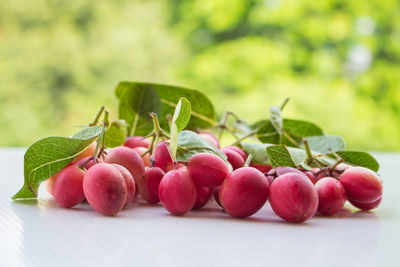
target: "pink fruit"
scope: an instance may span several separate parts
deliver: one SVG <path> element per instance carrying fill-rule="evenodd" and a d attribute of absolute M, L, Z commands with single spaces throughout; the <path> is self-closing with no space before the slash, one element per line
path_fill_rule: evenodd
<path fill-rule="evenodd" d="M 266 177 L 269 183 L 269 185 L 271 185 L 275 178 L 274 177 L 274 176 L 269 175 L 267 176 Z"/>
<path fill-rule="evenodd" d="M 175 215 L 183 215 L 188 212 L 192 209 L 196 201 L 196 187 L 193 181 L 187 172 L 176 170 L 172 170 L 164 175 L 164 176 L 160 183 L 158 192 L 160 200 L 165 209 L 166 209 L 171 213 Z"/>
<path fill-rule="evenodd" d="M 198 187 L 214 187 L 222 184 L 222 183 L 229 173 L 229 169 L 226 163 L 219 157 L 215 155 L 207 153 L 200 153 L 195 155 L 190 159 L 188 163 L 187 170 L 190 176 Z"/>
<path fill-rule="evenodd" d="M 263 164 L 255 163 L 251 163 L 250 166 L 251 167 L 255 168 L 262 172 L 262 173 L 266 173 L 270 171 L 273 168 L 272 165 Z"/>
<path fill-rule="evenodd" d="M 219 141 L 217 137 L 213 134 L 210 132 L 202 132 L 198 134 L 200 135 L 199 136 L 211 144 L 217 147 L 218 149 L 220 146 Z"/>
<path fill-rule="evenodd" d="M 173 165 L 173 161 L 166 143 L 162 141 L 157 145 L 154 157 L 156 162 L 155 161 L 155 166 L 159 167 L 160 168 L 165 172 L 167 172 L 171 170 L 173 170 L 174 166 Z"/>
<path fill-rule="evenodd" d="M 366 211 L 377 208 L 381 202 L 382 198 L 380 198 L 377 200 L 372 202 L 366 203 L 359 203 L 355 201 L 349 200 L 350 203 L 354 206 L 362 210 Z"/>
<path fill-rule="evenodd" d="M 126 168 L 132 175 L 136 184 L 144 175 L 144 165 L 143 161 L 139 155 L 132 149 L 126 147 L 120 146 L 122 147 L 116 147 L 110 150 L 107 155 L 104 162 L 112 164 L 117 164 L 122 166 Z"/>
<path fill-rule="evenodd" d="M 127 190 L 125 180 L 117 168 L 110 164 L 104 163 L 100 163 L 95 165 L 86 172 L 83 182 L 83 187 L 86 198 L 90 205 L 97 211 L 105 215 L 116 215 L 125 206 L 127 195 Z"/>
<path fill-rule="evenodd" d="M 150 154 L 148 153 L 147 152 L 144 156 L 141 156 L 142 154 L 147 151 L 147 149 L 143 147 L 137 147 L 132 149 L 139 155 L 139 157 L 140 155 L 143 161 L 145 166 L 149 166 L 151 165 L 150 158 Z"/>
<path fill-rule="evenodd" d="M 224 147 L 224 148 L 233 150 L 239 154 L 244 160 L 244 162 L 247 158 L 247 155 L 245 151 L 240 148 L 236 146 L 228 146 Z"/>
<path fill-rule="evenodd" d="M 269 184 L 265 176 L 261 172 L 254 168 L 250 167 L 243 167 L 234 171 L 227 177 L 222 186 L 219 193 L 219 199 L 226 212 L 231 216 L 241 218 L 250 216 L 255 213 L 264 205 L 268 198 L 269 192 Z"/>
<path fill-rule="evenodd" d="M 318 206 L 318 196 L 316 188 L 304 174 L 294 173 L 290 172 L 277 177 L 272 184 L 270 190 L 270 203 L 272 208 L 277 215 L 283 219 L 290 222 L 303 222 L 310 218 L 316 213 Z"/>
<path fill-rule="evenodd" d="M 93 159 L 89 159 L 93 157 L 92 156 L 88 156 L 84 158 L 83 158 L 74 164 L 77 164 L 75 165 L 80 166 L 86 163 L 87 164 L 83 167 L 87 170 L 92 167 L 95 163 Z M 98 162 L 102 162 L 99 158 L 98 161 Z"/>
<path fill-rule="evenodd" d="M 60 171 L 56 180 L 54 183 L 53 191 L 54 197 L 57 203 L 62 207 L 66 208 L 70 208 L 82 202 L 85 197 L 83 190 L 83 180 L 86 173 L 76 165 L 70 165 Z"/>
<path fill-rule="evenodd" d="M 241 155 L 233 150 L 227 148 L 223 148 L 221 151 L 227 156 L 227 160 L 232 166 L 233 170 L 235 170 L 243 166 L 245 162 Z"/>
<path fill-rule="evenodd" d="M 219 206 L 223 208 L 222 204 L 221 203 L 219 198 L 219 194 L 221 187 L 222 186 L 218 186 L 213 188 L 213 193 L 214 199 L 217 203 Z"/>
<path fill-rule="evenodd" d="M 341 175 L 340 180 L 346 190 L 346 194 L 348 199 L 358 203 L 370 203 L 376 201 L 382 197 L 382 192 L 383 188 L 380 180 L 376 173 L 366 168 L 362 167 L 350 167 Z"/>
<path fill-rule="evenodd" d="M 147 148 L 150 146 L 150 142 L 151 143 L 149 139 L 144 139 L 143 137 L 139 136 L 133 136 L 127 138 L 123 145 L 130 148 L 142 147 Z"/>
<path fill-rule="evenodd" d="M 146 167 L 144 177 L 138 182 L 139 192 L 145 201 L 151 204 L 155 204 L 159 202 L 160 201 L 158 193 L 160 183 L 162 179 L 165 174 L 163 170 L 157 167 Z"/>
<path fill-rule="evenodd" d="M 130 172 L 124 167 L 120 165 L 116 164 L 111 164 L 116 168 L 117 168 L 120 173 L 124 179 L 126 185 L 127 191 L 127 195 L 125 205 L 126 205 L 134 201 L 136 191 L 135 184 L 134 180 Z"/>
<path fill-rule="evenodd" d="M 313 184 L 317 184 L 315 183 L 318 181 L 314 174 L 310 171 L 304 171 L 303 173 L 308 177 Z"/>
<path fill-rule="evenodd" d="M 212 188 L 204 187 L 197 187 L 196 190 L 196 201 L 192 209 L 199 209 L 203 207 L 207 204 L 213 193 L 211 189 Z"/>
<path fill-rule="evenodd" d="M 73 163 L 75 163 L 86 157 L 93 156 L 94 154 L 97 143 L 98 142 L 93 142 L 73 160 Z"/>
<path fill-rule="evenodd" d="M 326 177 L 319 180 L 315 185 L 317 190 L 318 196 L 319 201 L 318 210 L 321 214 L 329 216 L 334 214 L 341 210 L 344 206 L 346 199 L 346 195 L 345 190 L 342 184 L 337 179 L 330 177 Z"/>

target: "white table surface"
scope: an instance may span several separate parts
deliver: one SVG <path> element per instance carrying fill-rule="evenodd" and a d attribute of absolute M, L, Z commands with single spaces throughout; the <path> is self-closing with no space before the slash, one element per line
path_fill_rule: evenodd
<path fill-rule="evenodd" d="M 284 222 L 273 213 L 268 204 L 260 211 L 248 219 L 237 219 L 231 218 L 220 210 L 213 200 L 204 209 L 190 213 L 183 217 L 176 217 L 171 215 L 159 205 L 149 205 L 142 203 L 135 203 L 114 217 L 103 216 L 93 210 L 86 204 L 81 204 L 72 209 L 63 209 L 41 188 L 38 202 L 23 203 L 13 202 L 10 198 L 23 183 L 23 149 L 1 148 L 0 155 L 0 266 L 55 266 L 182 266 L 309 266 L 400 266 L 400 174 L 400 154 L 375 154 L 381 165 L 380 173 L 384 183 L 384 192 L 383 201 L 379 208 L 373 212 L 359 212 L 348 205 L 339 215 L 332 217 L 315 217 L 303 224 L 292 224 Z"/>

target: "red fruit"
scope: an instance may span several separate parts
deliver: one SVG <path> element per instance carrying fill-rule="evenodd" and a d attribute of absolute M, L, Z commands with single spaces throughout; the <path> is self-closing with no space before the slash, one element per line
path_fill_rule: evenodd
<path fill-rule="evenodd" d="M 165 174 L 163 170 L 157 167 L 146 167 L 144 177 L 138 182 L 139 192 L 145 201 L 151 204 L 155 204 L 159 202 L 160 201 L 158 193 L 160 183 L 162 179 Z"/>
<path fill-rule="evenodd" d="M 317 184 L 316 183 L 318 180 L 317 179 L 313 173 L 309 171 L 304 171 L 303 173 L 308 177 L 313 184 Z"/>
<path fill-rule="evenodd" d="M 82 202 L 85 197 L 83 190 L 83 180 L 86 173 L 76 165 L 70 165 L 60 171 L 56 180 L 54 183 L 53 191 L 54 197 L 57 203 L 62 207 L 66 208 L 70 208 Z"/>
<path fill-rule="evenodd" d="M 219 206 L 223 208 L 222 204 L 221 203 L 219 198 L 219 194 L 221 187 L 222 186 L 216 186 L 218 187 L 214 187 L 213 190 L 213 195 L 215 200 Z"/>
<path fill-rule="evenodd" d="M 147 152 L 144 156 L 141 156 L 142 154 L 147 151 L 147 149 L 143 147 L 137 147 L 132 149 L 139 155 L 139 157 L 140 155 L 143 161 L 145 166 L 150 166 L 151 164 L 150 158 L 150 154 L 148 153 Z"/>
<path fill-rule="evenodd" d="M 243 166 L 245 162 L 241 155 L 236 152 L 230 149 L 224 148 L 221 151 L 227 156 L 227 160 L 232 166 L 233 170 L 235 170 Z"/>
<path fill-rule="evenodd" d="M 150 142 L 151 143 L 149 139 L 144 139 L 143 137 L 139 136 L 133 136 L 127 138 L 123 145 L 130 148 L 142 147 L 147 148 L 150 146 Z"/>
<path fill-rule="evenodd" d="M 234 151 L 238 153 L 244 160 L 244 162 L 247 158 L 247 155 L 245 151 L 240 148 L 236 146 L 227 146 L 223 148 L 234 150 L 232 151 Z"/>
<path fill-rule="evenodd" d="M 164 175 L 164 176 L 160 183 L 158 192 L 160 200 L 165 209 L 166 209 L 171 213 L 175 215 L 182 215 L 190 211 L 193 207 L 196 201 L 196 187 L 193 181 L 187 172 L 176 170 L 172 170 Z"/>
<path fill-rule="evenodd" d="M 93 157 L 92 156 L 88 156 L 84 158 L 83 158 L 74 164 L 77 164 L 75 165 L 80 166 L 86 163 L 87 164 L 83 167 L 87 170 L 92 167 L 95 163 L 96 162 L 92 159 L 89 159 Z M 98 161 L 98 162 L 102 162 L 99 158 Z"/>
<path fill-rule="evenodd" d="M 97 211 L 105 215 L 114 215 L 121 211 L 126 202 L 127 194 L 127 190 L 125 180 L 117 168 L 110 164 L 104 163 L 100 163 L 95 165 L 86 172 L 83 182 L 83 187 L 86 198 L 90 205 Z"/>
<path fill-rule="evenodd" d="M 258 211 L 264 205 L 268 198 L 269 192 L 269 184 L 265 176 L 261 172 L 254 168 L 250 167 L 244 167 L 234 171 L 227 177 L 222 186 L 219 193 L 219 199 L 226 212 L 231 216 L 241 218 L 250 216 Z"/>
<path fill-rule="evenodd" d="M 217 147 L 218 148 L 220 148 L 219 140 L 218 139 L 215 135 L 210 132 L 202 132 L 198 134 L 200 135 L 199 136 L 211 144 Z"/>
<path fill-rule="evenodd" d="M 362 210 L 366 211 L 377 208 L 381 202 L 382 198 L 380 198 L 377 200 L 372 202 L 366 203 L 359 203 L 355 201 L 351 200 L 348 201 L 354 206 Z"/>
<path fill-rule="evenodd" d="M 110 150 L 107 155 L 104 162 L 112 164 L 117 164 L 122 166 L 126 168 L 132 175 L 136 184 L 144 175 L 144 169 L 145 167 L 142 159 L 134 150 L 127 147 L 119 146 L 121 147 L 116 147 Z"/>
<path fill-rule="evenodd" d="M 86 157 L 93 156 L 94 154 L 97 143 L 98 142 L 93 142 L 72 161 L 72 163 L 75 163 Z"/>
<path fill-rule="evenodd" d="M 213 193 L 211 189 L 212 188 L 204 187 L 197 187 L 196 190 L 196 201 L 192 209 L 199 209 L 203 207 L 207 204 Z"/>
<path fill-rule="evenodd" d="M 61 170 L 49 178 L 46 182 L 46 189 L 50 194 L 54 196 L 53 187 L 54 189 L 54 184 L 58 176 L 62 170 Z M 64 168 L 64 169 L 69 166 L 73 165 L 73 163 L 71 162 L 65 167 Z"/>
<path fill-rule="evenodd" d="M 272 184 L 270 190 L 270 203 L 272 208 L 277 215 L 283 219 L 290 222 L 301 222 L 305 221 L 311 217 L 316 213 L 318 206 L 318 196 L 316 188 L 304 174 L 294 173 L 290 172 L 277 177 Z"/>
<path fill-rule="evenodd" d="M 318 196 L 319 201 L 318 210 L 321 214 L 329 216 L 334 214 L 341 210 L 344 206 L 346 199 L 346 195 L 345 190 L 342 184 L 337 179 L 330 177 L 326 177 L 319 180 L 315 185 L 317 190 Z"/>
<path fill-rule="evenodd" d="M 156 162 L 155 161 L 155 166 L 159 167 L 160 168 L 165 172 L 167 172 L 174 169 L 172 157 L 171 156 L 168 147 L 166 143 L 162 141 L 157 145 L 154 157 Z"/>
<path fill-rule="evenodd" d="M 376 201 L 382 197 L 382 192 L 383 188 L 380 180 L 376 173 L 366 168 L 362 167 L 350 167 L 341 175 L 340 180 L 344 187 L 346 191 L 347 198 L 357 203 L 370 203 Z"/>
<path fill-rule="evenodd" d="M 266 177 L 269 183 L 270 186 L 274 180 L 274 176 L 269 175 L 267 176 Z"/>
<path fill-rule="evenodd" d="M 136 189 L 134 180 L 130 172 L 124 167 L 120 165 L 116 164 L 111 164 L 116 168 L 117 168 L 120 173 L 122 176 L 124 178 L 127 190 L 127 195 L 125 205 L 129 204 L 129 203 L 133 202 L 134 199 L 136 194 Z"/>
<path fill-rule="evenodd" d="M 251 163 L 250 166 L 251 167 L 255 168 L 262 172 L 262 173 L 266 173 L 270 171 L 273 168 L 272 165 L 263 164 L 255 163 Z"/>
<path fill-rule="evenodd" d="M 207 153 L 200 153 L 195 155 L 190 159 L 188 163 L 187 170 L 190 176 L 198 187 L 213 187 L 221 185 L 224 180 L 229 174 L 229 169 L 226 163 L 219 157 L 215 155 Z"/>

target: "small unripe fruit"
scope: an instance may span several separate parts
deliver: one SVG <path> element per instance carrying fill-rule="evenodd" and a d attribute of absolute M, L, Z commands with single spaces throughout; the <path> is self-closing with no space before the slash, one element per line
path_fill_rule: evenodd
<path fill-rule="evenodd" d="M 268 198 L 269 192 L 269 184 L 265 176 L 261 172 L 254 168 L 250 167 L 243 167 L 234 171 L 227 177 L 222 186 L 219 193 L 219 199 L 226 212 L 231 216 L 241 218 L 250 216 L 258 211 L 264 205 Z"/>
<path fill-rule="evenodd" d="M 156 166 L 160 168 L 165 172 L 169 172 L 167 171 L 173 170 L 174 166 L 173 165 L 173 161 L 169 151 L 169 149 L 166 143 L 162 141 L 158 144 L 157 145 L 154 156 L 155 162 L 155 166 Z"/>
<path fill-rule="evenodd" d="M 160 201 L 158 193 L 160 183 L 162 179 L 165 174 L 163 170 L 157 167 L 146 167 L 144 177 L 140 180 L 138 184 L 139 192 L 144 200 L 149 203 L 151 204 L 155 204 L 159 202 Z"/>
<path fill-rule="evenodd" d="M 127 138 L 123 145 L 130 148 L 142 147 L 147 148 L 150 146 L 150 140 L 148 139 L 144 139 L 143 137 L 139 136 L 133 136 Z"/>
<path fill-rule="evenodd" d="M 107 155 L 104 162 L 112 164 L 117 164 L 122 166 L 126 168 L 132 175 L 136 184 L 142 178 L 144 174 L 145 168 L 143 161 L 139 155 L 131 148 L 120 146 L 122 147 L 116 147 L 110 150 Z"/>
<path fill-rule="evenodd" d="M 220 148 L 219 140 L 218 139 L 213 133 L 209 132 L 202 132 L 198 134 L 200 135 L 199 136 L 205 140 L 206 141 L 218 148 Z"/>
<path fill-rule="evenodd" d="M 343 208 L 346 200 L 346 195 L 345 190 L 342 184 L 337 179 L 330 177 L 326 177 L 319 180 L 315 185 L 318 195 L 319 203 L 318 207 L 318 211 L 322 214 L 327 216 L 335 214 Z"/>
<path fill-rule="evenodd" d="M 144 156 L 141 156 L 142 154 L 147 151 L 147 149 L 143 147 L 137 147 L 132 149 L 139 155 L 139 157 L 140 155 L 143 161 L 145 166 L 150 166 L 151 164 L 150 157 L 150 153 L 146 153 Z"/>
<path fill-rule="evenodd" d="M 219 157 L 215 155 L 207 153 L 200 153 L 195 155 L 190 159 L 188 163 L 187 170 L 190 176 L 198 187 L 213 187 L 221 185 L 224 180 L 229 174 L 229 169 L 226 163 Z"/>
<path fill-rule="evenodd" d="M 187 172 L 183 171 L 176 170 L 172 170 L 164 175 L 164 176 L 160 183 L 158 192 L 160 200 L 165 209 L 166 209 L 171 213 L 175 215 L 183 215 L 188 212 L 192 209 L 196 201 L 196 187 L 193 181 Z"/>
<path fill-rule="evenodd" d="M 236 146 L 228 146 L 224 147 L 224 148 L 233 150 L 239 154 L 244 160 L 244 162 L 247 158 L 247 155 L 245 151 L 240 148 Z"/>
<path fill-rule="evenodd" d="M 370 203 L 376 201 L 382 197 L 382 184 L 379 178 L 376 173 L 366 168 L 362 167 L 350 167 L 341 175 L 340 180 L 346 190 L 346 194 L 348 199 L 358 203 Z"/>
<path fill-rule="evenodd" d="M 90 205 L 97 211 L 105 215 L 116 215 L 124 206 L 126 202 L 127 192 L 126 184 L 124 179 L 120 172 L 112 164 L 100 163 L 95 165 L 86 172 L 83 182 L 83 187 L 86 198 Z"/>
<path fill-rule="evenodd" d="M 380 198 L 377 200 L 372 202 L 366 203 L 359 203 L 355 201 L 349 200 L 350 203 L 354 206 L 362 210 L 366 211 L 377 208 L 381 202 L 382 198 Z"/>
<path fill-rule="evenodd" d="M 245 162 L 241 155 L 233 150 L 227 148 L 223 148 L 221 151 L 227 156 L 227 160 L 232 166 L 233 170 L 235 170 L 243 166 Z"/>
<path fill-rule="evenodd" d="M 272 165 L 263 164 L 255 163 L 251 163 L 250 166 L 251 167 L 255 168 L 262 172 L 263 173 L 267 173 L 273 168 Z"/>
<path fill-rule="evenodd" d="M 116 164 L 111 164 L 116 168 L 117 168 L 120 173 L 122 176 L 124 178 L 127 190 L 127 195 L 125 205 L 129 204 L 130 203 L 134 200 L 136 193 L 135 183 L 133 177 L 129 171 L 124 167 L 120 165 Z"/>
<path fill-rule="evenodd" d="M 269 199 L 272 208 L 277 215 L 283 219 L 290 222 L 302 222 L 312 217 L 316 213 L 318 206 L 318 195 L 315 187 L 308 178 L 308 177 L 303 174 L 290 172 L 277 177 L 272 184 L 270 190 L 270 195 Z"/>
<path fill-rule="evenodd" d="M 192 209 L 199 209 L 203 207 L 207 204 L 213 193 L 211 189 L 212 188 L 204 187 L 197 187 L 196 190 L 196 201 Z"/>
<path fill-rule="evenodd" d="M 83 189 L 83 180 L 86 173 L 76 165 L 70 165 L 60 171 L 56 180 L 54 183 L 53 191 L 54 197 L 57 203 L 62 207 L 66 208 L 70 208 L 82 202 L 85 197 Z"/>

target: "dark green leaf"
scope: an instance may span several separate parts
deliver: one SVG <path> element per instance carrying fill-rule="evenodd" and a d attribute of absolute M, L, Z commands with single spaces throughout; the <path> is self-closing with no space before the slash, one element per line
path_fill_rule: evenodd
<path fill-rule="evenodd" d="M 93 126 L 84 129 L 70 138 L 64 137 L 49 137 L 41 139 L 29 147 L 26 152 L 24 158 L 24 184 L 20 191 L 13 196 L 12 199 L 36 198 L 38 188 L 41 182 L 47 179 L 62 169 L 91 144 L 101 133 L 101 127 Z"/>
<path fill-rule="evenodd" d="M 119 120 L 117 121 L 113 121 L 110 126 L 107 130 L 106 132 L 104 142 L 105 140 L 105 146 L 110 148 L 119 146 L 123 144 L 124 143 L 127 136 L 127 129 L 126 122 L 123 120 Z"/>
<path fill-rule="evenodd" d="M 354 151 L 337 151 L 336 154 L 340 156 L 345 162 L 353 165 L 365 167 L 370 169 L 376 172 L 379 170 L 379 164 L 375 158 L 370 154 L 366 152 Z M 333 158 L 334 158 L 334 154 L 332 154 L 327 155 Z"/>

